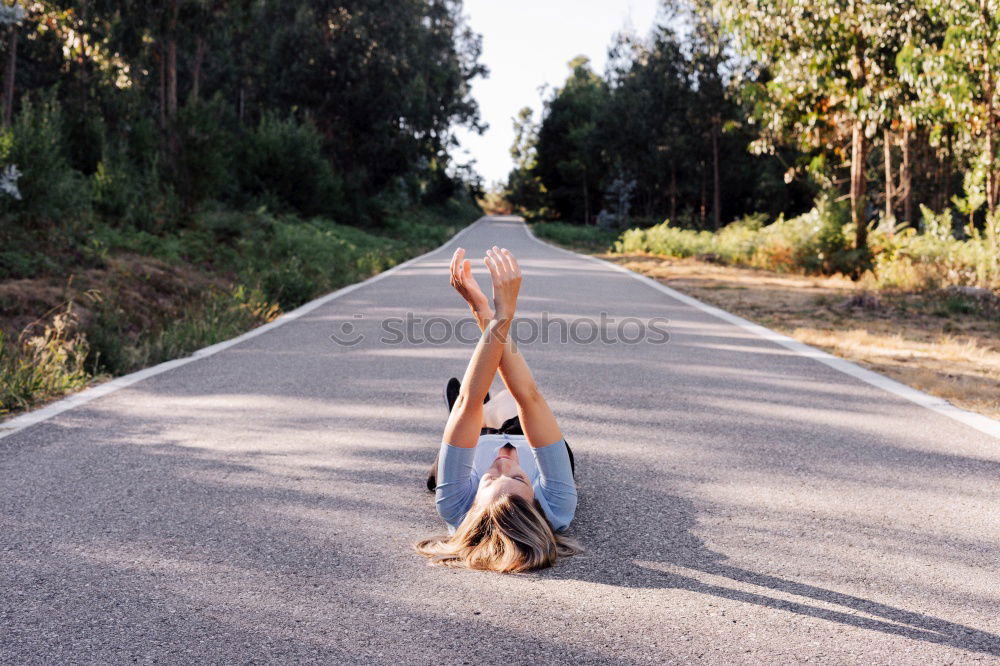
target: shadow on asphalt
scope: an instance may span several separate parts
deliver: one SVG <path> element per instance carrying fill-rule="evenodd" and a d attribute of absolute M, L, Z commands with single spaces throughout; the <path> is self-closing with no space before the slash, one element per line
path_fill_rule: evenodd
<path fill-rule="evenodd" d="M 1000 635 L 939 618 L 828 589 L 753 571 L 726 563 L 726 556 L 711 550 L 692 531 L 696 526 L 696 511 L 692 503 L 684 498 L 652 491 L 639 485 L 624 482 L 630 472 L 622 470 L 621 460 L 602 460 L 596 455 L 577 456 L 581 482 L 581 507 L 571 533 L 578 536 L 588 552 L 538 574 L 546 578 L 574 580 L 626 588 L 678 589 L 870 630 L 1000 657 Z M 704 574 L 726 580 L 709 582 L 698 579 Z M 839 606 L 842 610 L 813 605 L 809 601 Z M 628 521 L 608 520 L 606 516 L 629 516 Z M 757 592 L 740 588 L 750 585 L 763 589 Z M 792 600 L 770 595 L 774 593 L 799 598 Z"/>

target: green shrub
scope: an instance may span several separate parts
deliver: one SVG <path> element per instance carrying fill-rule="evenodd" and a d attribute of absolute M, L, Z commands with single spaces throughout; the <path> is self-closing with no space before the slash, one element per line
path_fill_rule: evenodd
<path fill-rule="evenodd" d="M 89 353 L 86 367 L 93 374 L 122 374 L 168 360 L 184 356 L 198 349 L 236 336 L 256 326 L 270 321 L 281 313 L 277 305 L 267 301 L 260 292 L 241 285 L 236 285 L 229 290 L 215 290 L 187 304 L 179 315 L 167 318 L 151 329 L 141 331 L 136 335 L 127 313 L 112 306 L 97 310 L 86 331 Z"/>
<path fill-rule="evenodd" d="M 777 271 L 803 271 L 813 273 L 832 273 L 849 270 L 852 259 L 851 250 L 847 244 L 844 226 L 850 212 L 842 205 L 832 203 L 828 198 L 819 198 L 815 209 L 791 219 L 780 218 L 765 226 L 766 216 L 759 214 L 747 216 L 728 225 L 716 232 L 682 229 L 671 226 L 669 221 L 644 229 L 631 229 L 623 232 L 614 247 L 617 253 L 649 253 L 678 257 L 702 256 L 726 263 L 750 265 Z"/>
<path fill-rule="evenodd" d="M 765 226 L 761 216 L 751 216 L 735 222 L 714 233 L 671 227 L 669 221 L 650 227 L 626 230 L 615 243 L 616 253 L 650 253 L 676 257 L 707 256 L 726 263 L 747 265 L 775 271 L 797 271 L 822 274 L 842 274 L 857 278 L 870 269 L 874 286 L 907 289 L 932 289 L 955 285 L 979 286 L 994 289 L 1000 288 L 1000 213 L 988 216 L 983 230 L 968 224 L 965 230 L 966 240 L 955 239 L 953 232 L 953 220 L 949 210 L 939 215 L 922 206 L 922 233 L 912 228 L 888 229 L 881 226 L 870 231 L 868 247 L 857 250 L 848 240 L 854 236 L 847 203 L 820 196 L 812 210 L 794 218 L 777 220 Z"/>
<path fill-rule="evenodd" d="M 236 122 L 232 111 L 221 95 L 217 93 L 210 101 L 191 100 L 179 110 L 171 128 L 174 146 L 168 148 L 171 182 L 186 212 L 192 212 L 195 206 L 202 201 L 219 198 L 233 187 L 234 146 L 238 144 L 234 130 Z"/>
<path fill-rule="evenodd" d="M 248 197 L 250 202 L 278 212 L 293 210 L 305 215 L 319 215 L 334 216 L 343 197 L 343 185 L 333 172 L 330 162 L 322 153 L 324 139 L 311 122 L 298 123 L 294 118 L 281 119 L 277 114 L 265 113 L 256 128 L 248 133 L 241 145 L 237 166 L 241 196 Z"/>
<path fill-rule="evenodd" d="M 954 220 L 950 210 L 937 214 L 922 205 L 921 233 L 913 228 L 897 230 L 877 229 L 872 231 L 871 244 L 873 249 L 876 281 L 879 286 L 908 289 L 932 289 L 955 285 L 1000 289 L 1000 212 L 987 216 L 982 231 L 969 223 L 965 228 L 966 240 L 954 238 Z"/>
<path fill-rule="evenodd" d="M 596 226 L 587 226 L 556 222 L 538 222 L 533 224 L 532 229 L 536 236 L 569 247 L 598 252 L 608 251 L 618 236 L 619 231 L 603 229 Z"/>
<path fill-rule="evenodd" d="M 20 200 L 6 194 L 0 194 L 0 214 L 17 222 L 18 226 L 34 228 L 40 224 L 49 225 L 57 224 L 65 229 L 86 218 L 90 205 L 90 194 L 87 181 L 72 168 L 64 152 L 63 115 L 58 103 L 50 98 L 35 102 L 25 97 L 20 111 L 15 117 L 11 127 L 0 134 L 0 166 L 14 165 L 22 173 L 17 182 Z"/>
<path fill-rule="evenodd" d="M 159 221 L 173 216 L 173 200 L 161 189 L 160 156 L 158 147 L 142 146 L 143 132 L 141 127 L 135 134 L 140 147 L 130 146 L 131 140 L 121 139 L 106 143 L 102 152 L 102 157 L 93 175 L 93 203 L 96 212 L 116 226 L 151 231 L 157 230 Z"/>

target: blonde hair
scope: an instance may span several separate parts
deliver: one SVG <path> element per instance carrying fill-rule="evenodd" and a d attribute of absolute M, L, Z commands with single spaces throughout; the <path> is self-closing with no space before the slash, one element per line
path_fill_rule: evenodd
<path fill-rule="evenodd" d="M 487 504 L 473 505 L 452 536 L 425 539 L 414 544 L 415 550 L 429 559 L 430 565 L 457 567 L 506 573 L 517 573 L 552 566 L 559 557 L 566 557 L 582 552 L 580 547 L 573 541 L 555 533 L 537 501 L 529 501 L 517 495 L 506 494 Z"/>

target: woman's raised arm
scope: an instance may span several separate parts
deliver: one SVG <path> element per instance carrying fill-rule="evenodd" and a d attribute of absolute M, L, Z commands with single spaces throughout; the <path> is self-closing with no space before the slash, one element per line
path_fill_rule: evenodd
<path fill-rule="evenodd" d="M 482 422 L 483 401 L 491 385 L 508 340 L 509 329 L 516 310 L 516 302 L 521 280 L 520 269 L 510 253 L 504 253 L 495 248 L 487 252 L 484 260 L 490 272 L 492 281 L 495 318 L 485 326 L 463 378 L 459 395 L 453 407 L 444 431 L 443 439 L 447 443 L 457 447 L 470 448 L 477 444 Z"/>

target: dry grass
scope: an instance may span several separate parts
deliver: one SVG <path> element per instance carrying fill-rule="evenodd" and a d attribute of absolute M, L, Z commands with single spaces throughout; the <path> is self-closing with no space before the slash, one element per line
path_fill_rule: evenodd
<path fill-rule="evenodd" d="M 882 373 L 915 388 L 943 398 L 960 407 L 1000 419 L 1000 299 L 986 300 L 961 297 L 946 293 L 927 294 L 868 290 L 844 277 L 812 277 L 721 265 L 693 259 L 679 259 L 640 255 L 605 255 L 601 256 L 693 296 L 799 340 Z"/>

